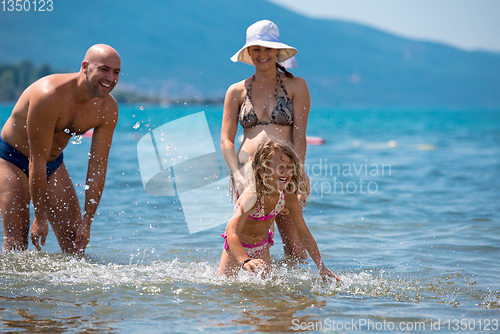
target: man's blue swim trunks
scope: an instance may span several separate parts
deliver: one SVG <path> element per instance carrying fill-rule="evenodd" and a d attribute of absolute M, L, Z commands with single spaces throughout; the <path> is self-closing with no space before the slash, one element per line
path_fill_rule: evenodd
<path fill-rule="evenodd" d="M 6 142 L 0 137 L 0 158 L 1 158 L 13 164 L 19 168 L 29 177 L 29 158 L 27 157 L 16 149 Z M 47 162 L 46 167 L 47 175 L 47 179 L 51 176 L 54 171 L 63 163 L 63 154 L 61 153 L 55 160 Z"/>

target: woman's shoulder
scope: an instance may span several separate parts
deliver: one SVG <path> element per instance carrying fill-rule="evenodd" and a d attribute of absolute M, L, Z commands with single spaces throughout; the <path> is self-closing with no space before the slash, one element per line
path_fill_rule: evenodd
<path fill-rule="evenodd" d="M 233 85 L 230 85 L 226 93 L 226 97 L 230 97 L 231 99 L 232 100 L 238 102 L 238 104 L 240 104 L 242 100 L 246 95 L 246 87 L 248 83 L 249 79 L 246 79 L 241 81 L 231 84 Z"/>
<path fill-rule="evenodd" d="M 251 78 L 247 78 L 247 79 L 242 80 L 238 82 L 234 83 L 233 84 L 229 86 L 228 91 L 238 91 L 246 88 Z"/>
<path fill-rule="evenodd" d="M 239 108 L 247 94 L 246 92 L 245 83 L 247 79 L 246 79 L 239 82 L 235 83 L 230 86 L 229 87 L 226 93 L 225 100 L 225 105 L 233 110 L 233 108 Z"/>
<path fill-rule="evenodd" d="M 305 79 L 301 77 L 296 76 L 290 77 L 292 78 L 282 75 L 282 78 L 283 82 L 288 89 L 288 87 L 291 89 L 302 89 L 305 87 L 307 87 L 307 83 Z"/>
<path fill-rule="evenodd" d="M 292 78 L 284 78 L 283 81 L 287 92 L 289 96 L 295 104 L 296 98 L 300 101 L 307 101 L 310 99 L 309 94 L 309 89 L 306 80 L 301 77 L 295 76 Z M 301 117 L 300 115 L 297 116 Z"/>

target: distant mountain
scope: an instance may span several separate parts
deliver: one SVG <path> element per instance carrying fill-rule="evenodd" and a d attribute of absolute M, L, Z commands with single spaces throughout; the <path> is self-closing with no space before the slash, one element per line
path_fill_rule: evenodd
<path fill-rule="evenodd" d="M 229 85 L 253 74 L 253 67 L 242 63 L 234 64 L 228 59 L 245 43 L 245 31 L 250 24 L 262 19 L 270 19 L 279 26 L 282 41 L 298 48 L 297 59 L 300 67 L 293 70 L 294 74 L 304 77 L 308 82 L 314 105 L 356 104 L 365 105 L 500 106 L 500 54 L 483 52 L 468 52 L 439 44 L 405 39 L 360 25 L 339 21 L 308 18 L 263 0 L 244 1 L 226 0 L 149 1 L 107 0 L 87 0 L 83 2 L 71 1 L 54 1 L 54 10 L 50 12 L 16 12 L 0 11 L 0 63 L 18 63 L 26 58 L 38 64 L 49 63 L 52 68 L 78 71 L 86 49 L 95 43 L 107 43 L 116 48 L 122 57 L 122 74 L 119 87 L 136 90 L 144 94 L 159 94 L 166 97 L 222 97 Z"/>

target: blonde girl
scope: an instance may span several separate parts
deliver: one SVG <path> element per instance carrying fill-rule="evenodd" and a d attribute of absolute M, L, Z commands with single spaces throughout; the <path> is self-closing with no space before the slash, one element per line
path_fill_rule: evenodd
<path fill-rule="evenodd" d="M 233 217 L 228 223 L 223 237 L 225 241 L 219 268 L 219 275 L 224 275 L 229 277 L 237 275 L 241 268 L 252 273 L 262 270 L 265 274 L 269 272 L 271 263 L 270 254 L 270 248 L 273 244 L 273 233 L 271 229 L 275 218 L 280 212 L 287 212 L 298 233 L 301 242 L 317 266 L 324 281 L 329 276 L 341 280 L 324 265 L 315 240 L 305 223 L 297 196 L 298 192 L 305 194 L 309 193 L 309 183 L 295 151 L 287 143 L 277 140 L 270 140 L 260 144 L 251 162 L 251 173 L 254 179 L 237 200 Z"/>

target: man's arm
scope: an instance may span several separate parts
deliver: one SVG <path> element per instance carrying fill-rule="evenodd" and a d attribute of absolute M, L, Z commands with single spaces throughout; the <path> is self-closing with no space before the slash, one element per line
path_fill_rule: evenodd
<path fill-rule="evenodd" d="M 54 97 L 34 92 L 30 100 L 30 104 L 27 116 L 27 131 L 29 147 L 29 186 L 30 194 L 34 209 L 35 217 L 31 231 L 31 237 L 33 245 L 40 251 L 41 249 L 39 242 L 44 246 L 46 237 L 48 233 L 48 227 L 46 207 L 45 203 L 47 182 L 46 165 L 51 149 L 56 122 L 59 115 L 57 105 Z"/>
<path fill-rule="evenodd" d="M 109 152 L 111 146 L 113 134 L 118 118 L 118 107 L 114 101 L 113 106 L 102 124 L 94 129 L 88 165 L 86 184 L 88 188 L 85 192 L 85 199 L 83 220 L 78 230 L 75 242 L 75 248 L 79 253 L 84 251 L 90 239 L 90 232 L 91 224 L 93 220 L 101 198 L 105 182 Z"/>

